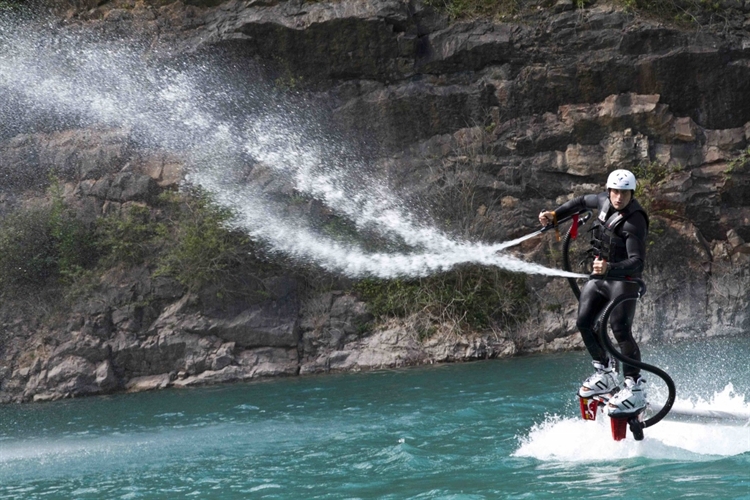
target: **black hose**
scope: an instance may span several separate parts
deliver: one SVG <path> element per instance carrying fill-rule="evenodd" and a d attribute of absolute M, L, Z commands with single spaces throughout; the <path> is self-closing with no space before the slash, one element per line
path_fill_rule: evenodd
<path fill-rule="evenodd" d="M 661 378 L 667 385 L 669 394 L 667 400 L 662 408 L 653 416 L 640 424 L 641 428 L 649 427 L 657 423 L 665 417 L 669 412 L 674 403 L 676 394 L 676 388 L 673 379 L 665 372 L 659 368 L 640 361 L 635 360 L 624 355 L 615 348 L 611 341 L 607 332 L 607 328 L 609 317 L 614 309 L 616 307 L 623 302 L 630 300 L 638 300 L 645 291 L 645 285 L 642 280 L 633 280 L 640 283 L 642 289 L 638 293 L 624 294 L 617 297 L 611 301 L 605 308 L 598 321 L 600 323 L 598 332 L 600 340 L 610 354 L 624 364 L 631 365 L 654 374 Z"/>
<path fill-rule="evenodd" d="M 571 228 L 567 231 L 563 240 L 563 250 L 562 254 L 563 264 L 563 268 L 567 271 L 571 272 L 571 267 L 569 259 L 569 250 L 572 239 L 572 234 L 573 224 Z M 577 300 L 580 299 L 580 289 L 576 280 L 576 278 L 566 278 Z M 588 211 L 581 212 L 577 215 L 585 214 L 577 220 L 578 227 L 583 226 L 593 214 L 589 209 Z"/>
<path fill-rule="evenodd" d="M 623 302 L 630 300 L 638 300 L 646 291 L 645 281 L 639 279 L 615 278 L 610 277 L 606 279 L 620 279 L 624 281 L 631 281 L 639 285 L 639 292 L 620 295 L 609 302 L 597 321 L 600 340 L 610 354 L 621 363 L 631 365 L 654 374 L 663 379 L 668 388 L 668 397 L 663 407 L 653 416 L 642 423 L 634 419 L 630 420 L 631 429 L 635 435 L 639 430 L 642 439 L 642 429 L 654 425 L 664 418 L 669 412 L 674 403 L 676 395 L 676 389 L 673 379 L 665 372 L 659 368 L 630 358 L 619 352 L 614 346 L 609 338 L 607 330 L 608 321 L 613 309 Z M 566 234 L 563 244 L 563 266 L 566 271 L 572 272 L 569 259 L 569 249 L 572 238 L 570 229 Z M 575 297 L 580 301 L 580 289 L 577 282 L 574 278 L 567 278 Z M 583 225 L 591 215 L 590 210 L 586 216 L 578 220 L 578 226 Z M 641 428 L 633 430 L 633 425 Z"/>

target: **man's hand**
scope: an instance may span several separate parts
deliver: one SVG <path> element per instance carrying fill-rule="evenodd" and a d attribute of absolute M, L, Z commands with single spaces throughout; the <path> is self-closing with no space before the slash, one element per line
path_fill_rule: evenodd
<path fill-rule="evenodd" d="M 554 212 L 548 211 L 542 211 L 539 215 L 539 222 L 540 222 L 542 226 L 546 226 L 554 222 Z"/>
<path fill-rule="evenodd" d="M 606 260 L 600 259 L 598 256 L 594 261 L 593 266 L 593 270 L 592 274 L 597 275 L 606 275 L 608 268 L 608 264 Z"/>

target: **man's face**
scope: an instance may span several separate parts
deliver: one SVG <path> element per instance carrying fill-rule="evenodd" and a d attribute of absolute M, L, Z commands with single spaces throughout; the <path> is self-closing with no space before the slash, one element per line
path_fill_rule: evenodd
<path fill-rule="evenodd" d="M 633 194 L 634 193 L 630 190 L 609 189 L 609 198 L 612 205 L 617 211 L 624 209 L 632 199 Z"/>

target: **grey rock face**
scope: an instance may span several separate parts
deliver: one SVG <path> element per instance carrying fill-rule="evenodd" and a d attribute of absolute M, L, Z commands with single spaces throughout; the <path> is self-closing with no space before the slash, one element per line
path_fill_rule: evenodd
<path fill-rule="evenodd" d="M 653 217 L 646 275 L 650 290 L 640 303 L 634 331 L 642 341 L 748 332 L 750 328 L 747 272 L 750 256 L 750 172 L 742 154 L 750 142 L 750 49 L 743 28 L 690 32 L 641 19 L 598 2 L 583 10 L 566 1 L 511 22 L 480 20 L 452 22 L 421 2 L 347 0 L 324 2 L 230 0 L 226 2 L 171 3 L 154 7 L 145 2 L 61 3 L 69 28 L 147 41 L 148 57 L 221 55 L 229 61 L 261 65 L 279 93 L 292 88 L 315 102 L 326 102 L 332 125 L 373 143 L 371 163 L 410 204 L 448 221 L 446 231 L 489 242 L 513 238 L 537 229 L 535 214 L 577 195 L 600 190 L 608 172 L 616 168 L 637 169 L 654 180 L 641 196 Z M 140 268 L 116 271 L 104 279 L 98 294 L 73 310 L 63 326 L 43 327 L 4 311 L 0 348 L 0 402 L 42 400 L 126 390 L 135 391 L 312 373 L 488 358 L 537 351 L 582 348 L 575 326 L 575 302 L 563 281 L 534 277 L 528 285 L 540 298 L 531 302 L 529 319 L 512 331 L 460 332 L 441 324 L 426 340 L 416 333 L 420 317 L 374 322 L 367 305 L 341 285 L 324 291 L 306 286 L 302 278 L 282 272 L 263 281 L 269 297 L 244 303 L 218 298 L 215 289 L 190 293 L 175 281 Z M 0 142 L 1 208 L 21 203 L 22 191 L 44 187 L 49 169 L 61 175 L 68 197 L 86 221 L 133 204 L 153 204 L 160 191 L 180 186 L 183 161 L 169 152 L 139 149 L 129 130 L 94 128 L 28 133 Z M 559 268 L 559 245 L 542 238 L 520 246 L 523 258 Z M 267 181 L 264 192 L 289 194 L 290 186 Z M 243 72 L 249 65 L 237 64 L 237 79 L 256 77 Z M 324 215 L 325 208 L 311 203 L 306 210 Z M 251 175 L 263 182 L 262 164 Z"/>

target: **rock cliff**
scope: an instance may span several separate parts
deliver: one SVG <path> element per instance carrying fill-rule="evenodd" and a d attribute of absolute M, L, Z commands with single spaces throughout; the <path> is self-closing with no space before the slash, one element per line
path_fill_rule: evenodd
<path fill-rule="evenodd" d="M 750 3 L 739 3 L 722 30 L 679 28 L 598 0 L 579 10 L 570 2 L 538 2 L 514 18 L 453 21 L 425 3 L 396 0 L 164 2 L 83 0 L 55 5 L 62 29 L 139 42 L 146 58 L 161 58 L 171 64 L 219 58 L 238 80 L 262 77 L 300 99 L 325 103 L 332 125 L 367 145 L 379 174 L 412 205 L 446 218 L 445 230 L 482 241 L 502 241 L 536 230 L 535 214 L 575 195 L 597 191 L 613 168 L 631 168 L 643 176 L 642 203 L 648 207 L 653 220 L 646 276 L 650 288 L 639 307 L 635 331 L 642 341 L 726 334 L 745 334 L 749 331 L 750 201 L 750 35 L 745 26 Z M 187 290 L 175 280 L 144 266 L 115 269 L 57 322 L 41 324 L 34 309 L 6 300 L 0 343 L 0 401 L 24 401 L 341 370 L 351 370 L 492 357 L 544 350 L 581 348 L 575 329 L 575 302 L 563 280 L 533 276 L 526 285 L 534 292 L 527 321 L 510 331 L 456 331 L 444 326 L 427 339 L 421 338 L 407 320 L 374 321 L 367 304 L 351 292 L 351 282 L 334 276 L 326 290 L 313 287 L 293 269 L 276 268 L 256 278 L 263 293 L 257 296 Z M 15 130 L 0 142 L 3 211 L 21 204 L 46 182 L 45 172 L 53 170 L 63 177 L 66 199 L 88 221 L 133 204 L 152 205 L 161 191 L 178 188 L 182 180 L 180 155 L 143 147 L 127 127 L 56 126 L 53 130 Z M 560 267 L 558 242 L 548 238 L 528 241 L 518 251 L 524 259 Z M 286 193 L 284 183 L 267 189 Z"/>

